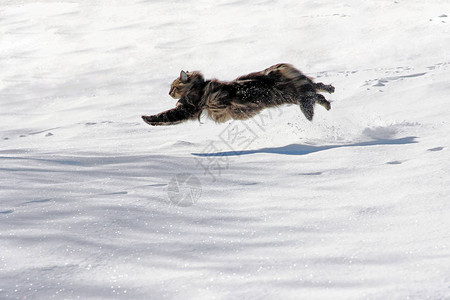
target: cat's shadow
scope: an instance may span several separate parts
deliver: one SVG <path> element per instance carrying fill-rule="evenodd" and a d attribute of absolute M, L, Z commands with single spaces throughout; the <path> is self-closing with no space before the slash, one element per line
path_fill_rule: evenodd
<path fill-rule="evenodd" d="M 360 147 L 380 145 L 397 145 L 417 143 L 416 139 L 417 137 L 412 136 L 396 139 L 379 139 L 371 141 L 358 143 L 337 145 L 327 145 L 319 146 L 296 144 L 292 144 L 280 147 L 263 148 L 250 150 L 227 151 L 219 152 L 214 152 L 192 153 L 192 155 L 205 157 L 218 156 L 236 156 L 260 153 L 282 154 L 285 155 L 306 155 L 312 153 L 336 148 L 353 147 Z"/>

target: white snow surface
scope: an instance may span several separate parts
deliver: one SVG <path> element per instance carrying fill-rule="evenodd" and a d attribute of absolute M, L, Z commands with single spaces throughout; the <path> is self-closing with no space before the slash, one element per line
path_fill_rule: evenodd
<path fill-rule="evenodd" d="M 145 1 L 0 1 L 0 299 L 450 299 L 450 26 L 450 2 L 417 0 L 339 1 L 227 1 L 223 0 Z M 169 127 L 150 127 L 139 118 L 174 107 L 175 101 L 168 96 L 170 84 L 182 70 L 201 70 L 206 77 L 227 80 L 283 62 L 292 64 L 317 81 L 335 85 L 336 93 L 324 96 L 333 101 L 330 112 L 317 105 L 313 123 L 306 120 L 296 105 L 267 110 L 250 120 L 217 124 L 205 118 Z M 178 205 L 172 201 L 177 194 L 186 201 Z M 178 179 L 179 190 L 172 188 Z"/>

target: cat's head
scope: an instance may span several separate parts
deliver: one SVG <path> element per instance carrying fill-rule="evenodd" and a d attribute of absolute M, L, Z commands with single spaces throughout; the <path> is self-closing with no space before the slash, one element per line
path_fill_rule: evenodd
<path fill-rule="evenodd" d="M 175 99 L 179 99 L 188 91 L 194 86 L 198 83 L 203 83 L 204 79 L 201 73 L 197 72 L 195 72 L 181 71 L 179 77 L 173 81 L 170 88 L 169 95 Z"/>

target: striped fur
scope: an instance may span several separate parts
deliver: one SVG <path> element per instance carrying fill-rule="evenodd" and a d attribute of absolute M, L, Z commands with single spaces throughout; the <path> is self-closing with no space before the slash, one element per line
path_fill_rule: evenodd
<path fill-rule="evenodd" d="M 324 92 L 333 93 L 335 88 L 331 85 L 326 85 L 322 83 L 316 83 L 289 64 L 278 64 L 261 71 L 242 76 L 230 82 L 224 82 L 216 80 L 205 80 L 201 72 L 181 72 L 179 77 L 172 83 L 169 95 L 179 100 L 175 108 L 163 112 L 156 115 L 142 116 L 143 120 L 150 125 L 168 125 L 177 124 L 189 119 L 199 119 L 204 110 L 210 118 L 219 123 L 233 119 L 244 120 L 257 114 L 263 109 L 286 104 L 298 104 L 306 118 L 311 121 L 314 114 L 314 106 L 316 102 L 329 110 L 331 106 L 324 96 L 317 92 Z"/>

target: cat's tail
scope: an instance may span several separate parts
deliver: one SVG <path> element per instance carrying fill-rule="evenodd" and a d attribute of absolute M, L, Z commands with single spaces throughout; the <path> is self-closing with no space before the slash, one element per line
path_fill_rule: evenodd
<path fill-rule="evenodd" d="M 314 114 L 314 106 L 315 102 L 314 98 L 310 97 L 303 97 L 299 102 L 300 108 L 303 113 L 308 120 L 311 121 L 312 121 Z"/>

